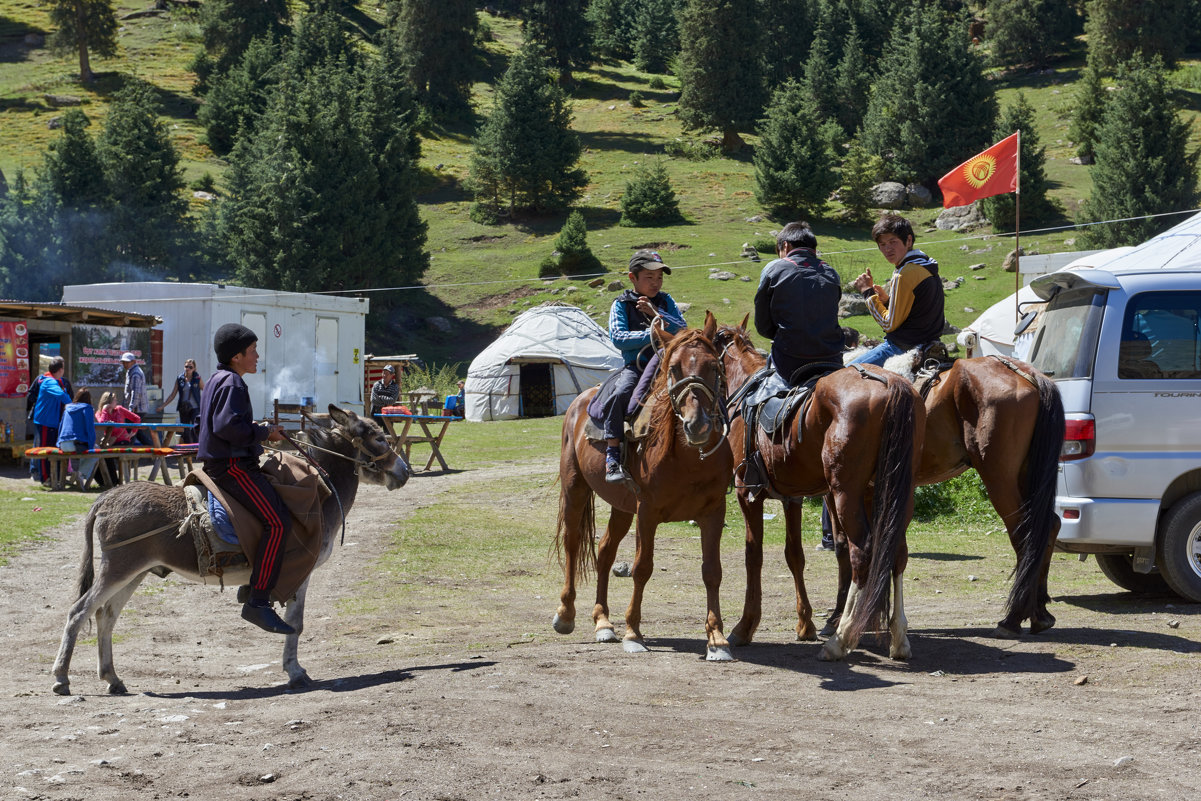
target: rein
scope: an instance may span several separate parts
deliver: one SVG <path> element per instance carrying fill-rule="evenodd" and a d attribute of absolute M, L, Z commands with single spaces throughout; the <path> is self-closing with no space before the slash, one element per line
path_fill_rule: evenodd
<path fill-rule="evenodd" d="M 729 431 L 729 422 L 725 405 L 721 402 L 724 368 L 717 374 L 716 387 L 712 387 L 703 379 L 696 375 L 688 375 L 660 390 L 660 397 L 666 395 L 676 416 L 681 422 L 685 422 L 681 406 L 684 396 L 692 390 L 697 390 L 708 399 L 708 413 L 713 417 L 720 418 L 722 425 L 722 433 L 717 443 L 708 450 L 702 450 L 699 455 L 702 460 L 716 452 L 727 439 Z M 670 366 L 663 367 L 670 372 Z M 720 354 L 717 362 L 721 365 Z"/>

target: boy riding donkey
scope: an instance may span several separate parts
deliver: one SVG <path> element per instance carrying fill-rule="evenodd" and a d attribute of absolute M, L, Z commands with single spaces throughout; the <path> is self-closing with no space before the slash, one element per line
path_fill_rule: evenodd
<path fill-rule="evenodd" d="M 258 372 L 257 334 L 244 326 L 230 323 L 221 326 L 214 336 L 214 348 L 218 361 L 217 370 L 205 385 L 201 399 L 198 456 L 214 483 L 262 522 L 263 532 L 252 565 L 249 594 L 240 614 L 244 619 L 271 633 L 294 634 L 296 630 L 279 617 L 272 607 L 270 597 L 279 575 L 291 526 L 291 515 L 275 490 L 261 471 L 259 461 L 263 441 L 283 441 L 282 428 L 254 422 L 251 400 L 243 375 Z"/>
<path fill-rule="evenodd" d="M 620 483 L 631 478 L 622 463 L 621 442 L 624 437 L 624 423 L 631 400 L 645 372 L 648 379 L 653 377 L 659 356 L 653 352 L 650 328 L 656 320 L 669 333 L 677 333 L 688 326 L 671 295 L 661 291 L 665 274 L 672 273 L 657 251 L 644 249 L 636 252 L 630 259 L 628 276 L 633 286 L 612 302 L 609 319 L 609 338 L 622 354 L 625 364 L 615 377 L 606 382 L 611 389 L 603 404 L 604 435 L 606 444 L 605 482 Z"/>

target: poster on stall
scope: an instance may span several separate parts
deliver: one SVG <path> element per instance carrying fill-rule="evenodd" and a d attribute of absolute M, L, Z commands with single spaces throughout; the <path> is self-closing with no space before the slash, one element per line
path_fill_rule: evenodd
<path fill-rule="evenodd" d="M 124 382 L 124 372 L 120 363 L 120 356 L 126 352 L 133 352 L 138 365 L 149 375 L 150 349 L 151 336 L 149 329 L 141 329 L 93 325 L 74 325 L 72 329 L 70 365 L 72 382 L 76 387 L 121 386 Z"/>
<path fill-rule="evenodd" d="M 28 392 L 30 373 L 30 356 L 27 324 L 23 321 L 0 322 L 0 397 L 23 397 Z"/>

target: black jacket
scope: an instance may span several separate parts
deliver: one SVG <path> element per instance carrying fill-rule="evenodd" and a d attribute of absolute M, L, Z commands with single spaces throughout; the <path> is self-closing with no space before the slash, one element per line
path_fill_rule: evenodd
<path fill-rule="evenodd" d="M 754 303 L 754 323 L 758 333 L 773 340 L 772 357 L 785 356 L 775 361 L 800 362 L 831 361 L 840 363 L 844 339 L 838 320 L 838 307 L 841 295 L 841 281 L 836 271 L 820 259 L 812 249 L 798 248 L 789 252 L 785 258 L 772 261 L 763 270 Z"/>
<path fill-rule="evenodd" d="M 267 426 L 254 423 L 252 406 L 246 384 L 240 376 L 225 365 L 219 364 L 217 370 L 206 383 L 201 398 L 197 459 L 202 461 L 235 458 L 256 458 L 264 452 L 261 444 L 271 433 Z"/>

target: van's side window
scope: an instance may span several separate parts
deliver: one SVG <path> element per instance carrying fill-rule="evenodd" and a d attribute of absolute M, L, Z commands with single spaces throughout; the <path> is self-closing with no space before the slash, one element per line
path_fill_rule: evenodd
<path fill-rule="evenodd" d="M 1136 295 L 1127 304 L 1120 349 L 1118 374 L 1121 379 L 1201 379 L 1201 292 L 1150 292 Z"/>

